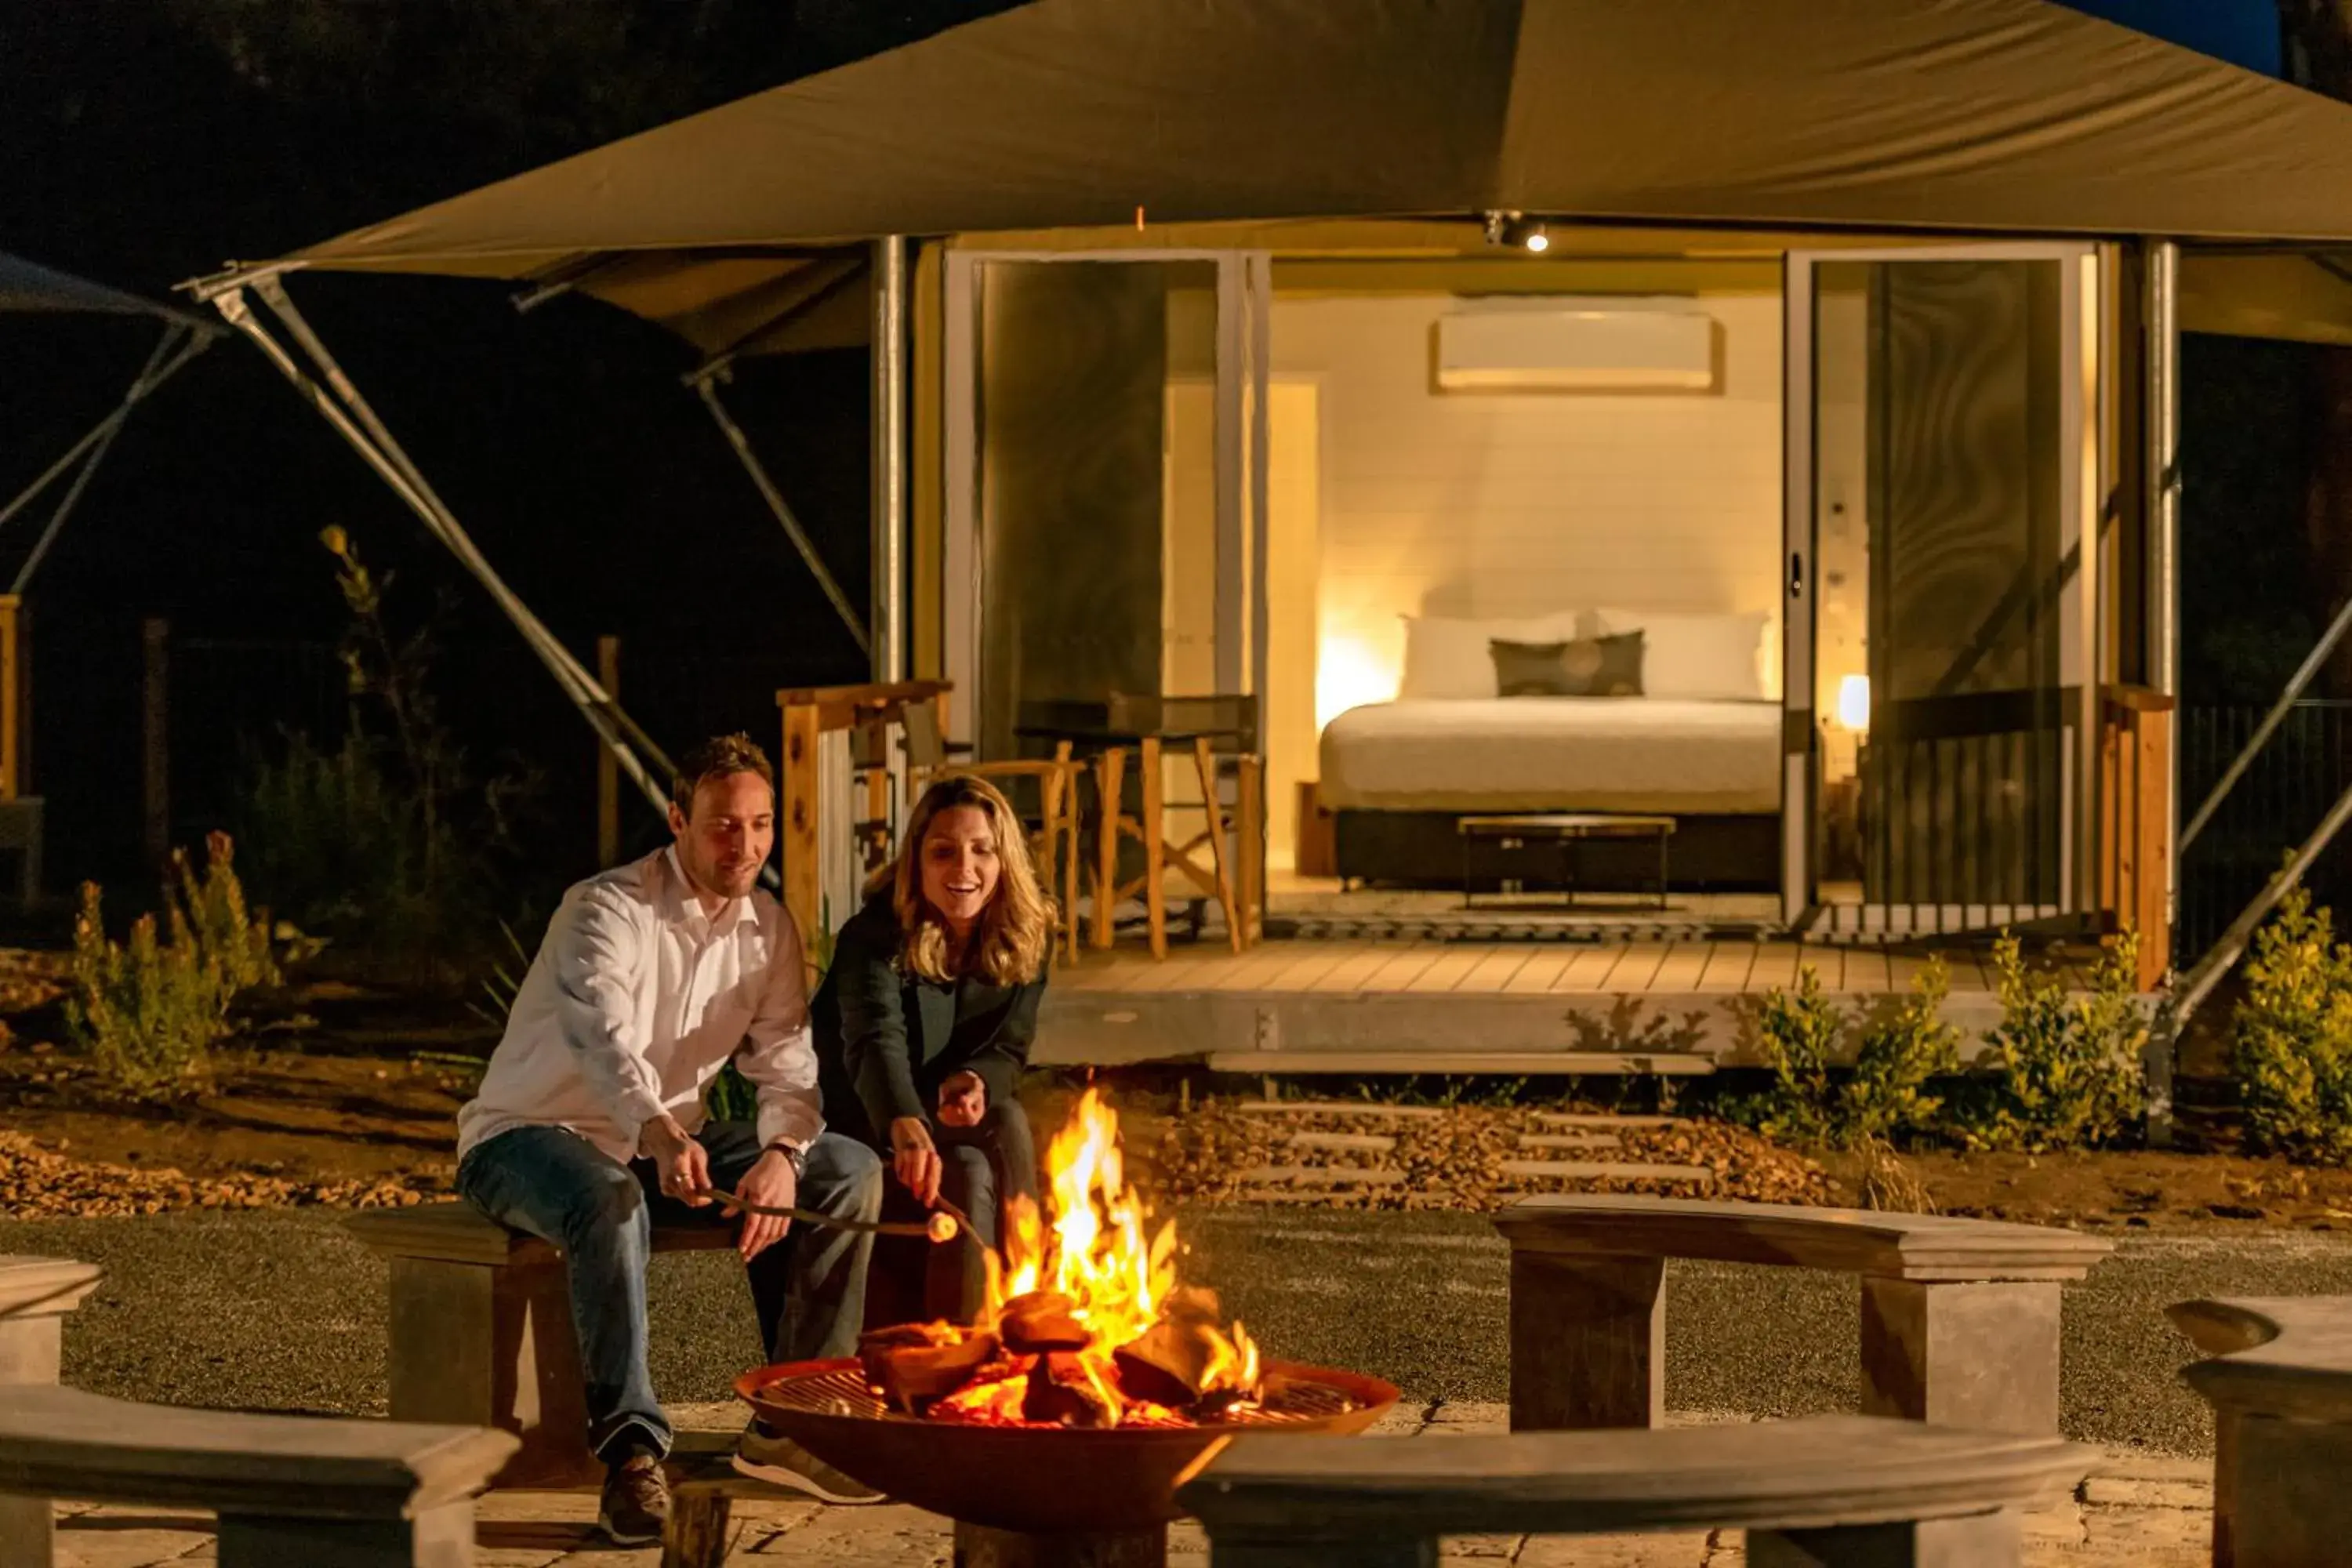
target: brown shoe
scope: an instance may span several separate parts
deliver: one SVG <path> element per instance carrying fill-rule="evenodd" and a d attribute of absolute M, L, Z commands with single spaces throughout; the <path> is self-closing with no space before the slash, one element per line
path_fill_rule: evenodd
<path fill-rule="evenodd" d="M 639 1453 L 609 1467 L 600 1499 L 599 1527 L 615 1545 L 635 1546 L 661 1542 L 670 1511 L 670 1489 L 661 1459 L 650 1454 Z"/>

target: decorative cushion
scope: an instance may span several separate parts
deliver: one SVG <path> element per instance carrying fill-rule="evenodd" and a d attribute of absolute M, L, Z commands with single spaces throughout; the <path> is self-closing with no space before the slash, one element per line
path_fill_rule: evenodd
<path fill-rule="evenodd" d="M 1643 692 L 1658 699 L 1766 700 L 1773 695 L 1767 683 L 1766 634 L 1772 617 L 1761 612 L 1716 614 L 1605 609 L 1595 612 L 1604 636 L 1641 630 L 1645 636 L 1643 663 Z"/>
<path fill-rule="evenodd" d="M 1491 640 L 1490 650 L 1498 694 L 1505 698 L 1524 696 L 1625 697 L 1643 695 L 1643 636 L 1639 631 L 1619 636 L 1533 644 L 1500 639 Z"/>
<path fill-rule="evenodd" d="M 1499 619 L 1405 616 L 1405 646 L 1398 697 L 1409 700 L 1491 700 L 1499 694 L 1488 643 L 1496 639 L 1536 643 L 1570 640 L 1581 634 L 1581 617 L 1573 611 L 1549 616 Z"/>

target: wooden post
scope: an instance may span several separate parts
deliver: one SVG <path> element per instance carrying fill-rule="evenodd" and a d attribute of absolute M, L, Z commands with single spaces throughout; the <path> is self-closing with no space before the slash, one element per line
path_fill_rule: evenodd
<path fill-rule="evenodd" d="M 618 761 L 612 748 L 600 742 L 597 749 L 598 773 L 597 815 L 597 863 L 600 868 L 610 868 L 620 860 L 620 813 Z M 604 635 L 597 639 L 598 678 L 608 697 L 617 703 L 619 697 L 619 638 Z"/>
<path fill-rule="evenodd" d="M 1266 894 L 1266 826 L 1263 763 L 1255 753 L 1244 753 L 1237 762 L 1237 830 L 1239 874 L 1237 889 L 1245 944 L 1255 945 L 1263 937 Z"/>
<path fill-rule="evenodd" d="M 21 707 L 23 689 L 19 624 L 20 599 L 15 595 L 0 595 L 0 800 L 15 800 L 26 792 L 21 765 L 23 723 Z"/>
<path fill-rule="evenodd" d="M 169 626 L 165 619 L 151 617 L 142 621 L 143 661 L 143 803 L 144 845 L 151 861 L 159 866 L 165 861 L 172 847 L 169 776 Z"/>
<path fill-rule="evenodd" d="M 782 877 L 785 906 L 801 933 L 804 952 L 811 952 L 822 922 L 822 875 L 818 818 L 820 807 L 818 764 L 820 711 L 816 705 L 787 702 L 783 706 L 780 815 L 782 826 Z"/>
<path fill-rule="evenodd" d="M 2111 687 L 2105 689 L 2100 737 L 2100 845 L 2098 886 L 2101 909 L 2114 925 L 2131 928 L 2138 936 L 2137 987 L 2143 992 L 2156 989 L 2171 964 L 2171 934 L 2168 891 L 2170 879 L 2170 809 L 2173 699 L 2137 688 Z"/>
<path fill-rule="evenodd" d="M 1559 1256 L 1515 1247 L 1512 1253 L 1509 1295 L 1510 1427 L 1513 1431 L 1654 1427 L 1663 1425 L 1664 1362 L 1664 1261 L 1663 1258 Z"/>

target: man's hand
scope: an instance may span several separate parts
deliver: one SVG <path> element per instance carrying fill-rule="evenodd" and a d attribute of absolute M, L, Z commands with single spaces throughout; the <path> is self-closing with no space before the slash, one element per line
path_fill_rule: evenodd
<path fill-rule="evenodd" d="M 738 1195 L 746 1202 L 773 1207 L 791 1207 L 796 1203 L 797 1175 L 789 1158 L 781 1149 L 772 1147 L 765 1151 L 738 1184 Z M 737 1245 L 741 1258 L 747 1263 L 787 1234 L 792 1221 L 781 1216 L 745 1212 Z"/>
<path fill-rule="evenodd" d="M 986 1086 L 976 1073 L 966 1070 L 952 1075 L 941 1083 L 939 1093 L 939 1120 L 945 1126 L 969 1128 L 977 1126 L 987 1111 Z"/>
<path fill-rule="evenodd" d="M 928 1207 L 936 1202 L 941 1179 L 941 1162 L 923 1118 L 904 1116 L 890 1122 L 889 1134 L 893 1153 L 893 1169 L 900 1183 Z"/>
<path fill-rule="evenodd" d="M 710 1188 L 708 1154 L 699 1142 L 687 1135 L 673 1116 L 665 1113 L 645 1123 L 640 1131 L 640 1152 L 656 1162 L 659 1172 L 662 1194 L 698 1207 L 709 1205 Z"/>

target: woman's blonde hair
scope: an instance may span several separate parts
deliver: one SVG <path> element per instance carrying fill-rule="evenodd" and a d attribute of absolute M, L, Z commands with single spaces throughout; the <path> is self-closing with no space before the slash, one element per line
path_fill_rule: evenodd
<path fill-rule="evenodd" d="M 970 976 L 998 985 L 1026 984 L 1042 973 L 1056 911 L 1039 886 L 1023 823 L 1005 796 L 984 778 L 953 773 L 929 784 L 914 805 L 896 858 L 869 879 L 869 889 L 890 888 L 901 936 L 899 967 L 922 979 L 942 984 Z M 922 897 L 921 848 L 937 817 L 945 811 L 967 806 L 982 811 L 994 835 L 999 863 L 999 881 L 963 958 L 961 975 L 950 963 L 949 932 L 945 922 Z"/>

